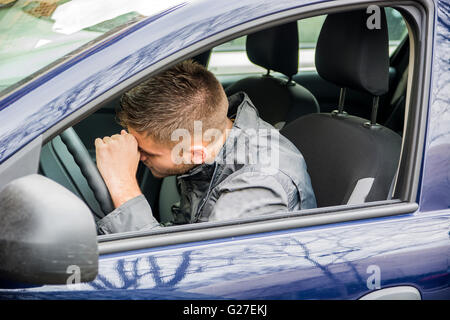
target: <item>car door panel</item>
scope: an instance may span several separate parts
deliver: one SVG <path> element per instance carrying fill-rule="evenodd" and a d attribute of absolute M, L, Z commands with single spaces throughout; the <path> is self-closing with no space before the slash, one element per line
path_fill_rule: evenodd
<path fill-rule="evenodd" d="M 144 278 L 149 282 L 143 285 L 154 289 L 169 287 L 175 292 L 200 294 L 211 298 L 242 299 L 355 299 L 377 288 L 370 278 L 374 274 L 370 267 L 380 270 L 380 284 L 382 288 L 405 284 L 410 284 L 419 288 L 423 298 L 449 297 L 448 285 L 450 278 L 448 271 L 450 212 L 439 215 L 422 217 L 411 215 L 375 220 L 284 231 L 245 237 L 185 245 L 175 248 L 168 248 L 146 251 L 125 257 L 105 258 L 100 260 L 100 270 L 116 270 L 119 265 L 138 265 L 148 260 L 148 267 L 135 269 L 135 276 L 149 272 L 151 277 Z M 128 269 L 127 276 L 133 275 L 132 270 Z M 99 288 L 106 284 L 99 281 Z"/>
<path fill-rule="evenodd" d="M 2 292 L 8 298 L 77 298 L 88 299 L 109 298 L 132 299 L 356 299 L 380 289 L 402 286 L 416 287 L 420 292 L 422 299 L 448 298 L 450 276 L 448 272 L 450 255 L 449 242 L 450 212 L 431 215 L 409 214 L 400 216 L 359 221 L 331 225 L 290 230 L 232 238 L 198 242 L 179 245 L 108 254 L 100 256 L 98 277 L 93 282 L 63 286 L 50 286 Z"/>

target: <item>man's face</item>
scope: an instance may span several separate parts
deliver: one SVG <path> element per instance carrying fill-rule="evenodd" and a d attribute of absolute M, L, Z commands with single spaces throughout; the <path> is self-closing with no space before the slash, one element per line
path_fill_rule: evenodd
<path fill-rule="evenodd" d="M 138 143 L 138 147 L 141 154 L 140 159 L 151 171 L 154 177 L 161 178 L 185 173 L 196 165 L 190 164 L 177 164 L 172 161 L 172 146 L 156 142 L 152 137 L 137 132 L 131 128 L 129 128 L 129 133 L 135 137 Z"/>

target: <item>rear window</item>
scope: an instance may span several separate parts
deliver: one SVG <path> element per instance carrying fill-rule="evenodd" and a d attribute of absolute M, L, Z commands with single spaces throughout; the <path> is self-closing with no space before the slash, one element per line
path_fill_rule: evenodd
<path fill-rule="evenodd" d="M 108 35 L 118 31 L 131 24 L 181 3 L 181 0 L 114 0 L 43 0 L 37 1 L 15 0 L 0 0 L 0 95 L 5 94 L 26 81 L 42 69 L 60 61 L 74 51 L 94 44 Z"/>

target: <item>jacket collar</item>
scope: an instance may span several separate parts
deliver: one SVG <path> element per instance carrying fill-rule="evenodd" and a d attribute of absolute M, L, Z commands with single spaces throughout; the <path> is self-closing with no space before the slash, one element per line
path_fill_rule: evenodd
<path fill-rule="evenodd" d="M 213 163 L 204 163 L 193 168 L 181 175 L 177 176 L 177 179 L 184 179 L 189 177 L 198 176 L 197 179 L 201 179 L 212 178 L 218 164 L 224 164 L 224 160 L 228 153 L 233 151 L 236 137 L 240 134 L 241 129 L 250 128 L 257 129 L 258 125 L 258 117 L 259 117 L 257 109 L 254 107 L 247 94 L 243 92 L 238 92 L 228 98 L 229 106 L 228 117 L 232 119 L 234 118 L 234 122 L 231 130 L 224 144 L 218 153 Z"/>

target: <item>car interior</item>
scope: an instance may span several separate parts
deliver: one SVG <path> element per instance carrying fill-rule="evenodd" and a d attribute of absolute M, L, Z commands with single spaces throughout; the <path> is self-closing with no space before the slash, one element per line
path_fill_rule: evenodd
<path fill-rule="evenodd" d="M 260 75 L 242 74 L 237 81 L 222 81 L 223 86 L 228 96 L 240 91 L 246 92 L 258 110 L 261 118 L 273 125 L 300 150 L 306 161 L 319 207 L 338 206 L 390 199 L 393 184 L 399 160 L 404 122 L 409 49 L 407 35 L 390 56 L 388 50 L 388 27 L 385 12 L 381 10 L 381 29 L 369 30 L 361 19 L 368 18 L 364 9 L 326 15 L 315 49 L 316 72 L 303 73 L 299 69 L 299 41 L 296 21 L 266 29 L 246 35 L 246 53 L 250 62 L 267 70 Z M 113 210 L 109 194 L 95 165 L 95 138 L 116 134 L 122 129 L 115 120 L 115 111 L 119 104 L 119 96 L 92 114 L 47 143 L 42 147 L 39 172 L 59 183 L 84 200 L 91 210 L 97 221 Z M 156 179 L 144 165 L 140 163 L 137 175 L 138 182 L 153 211 L 154 217 L 162 223 L 171 220 L 171 207 L 179 197 L 174 177 Z M 207 67 L 212 50 L 208 50 L 192 58 Z"/>

